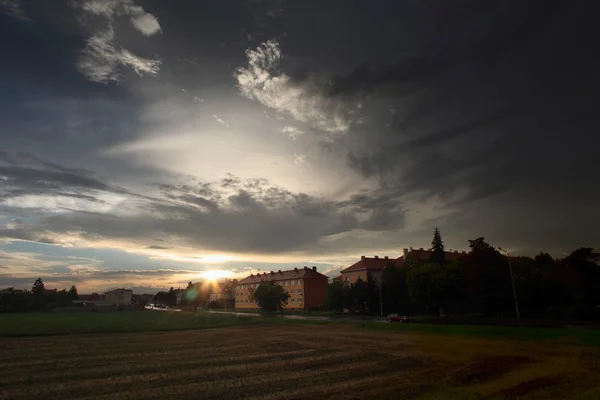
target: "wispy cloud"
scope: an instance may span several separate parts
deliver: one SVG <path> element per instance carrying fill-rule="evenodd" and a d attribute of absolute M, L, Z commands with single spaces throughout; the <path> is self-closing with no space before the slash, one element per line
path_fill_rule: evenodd
<path fill-rule="evenodd" d="M 34 22 L 31 18 L 26 15 L 21 6 L 20 0 L 0 0 L 0 13 L 3 13 L 13 18 L 23 22 Z"/>
<path fill-rule="evenodd" d="M 289 126 L 286 126 L 281 129 L 281 133 L 287 134 L 292 140 L 296 140 L 298 136 L 299 136 L 305 133 L 304 132 L 298 128 L 293 126 L 287 125 Z"/>
<path fill-rule="evenodd" d="M 218 115 L 213 114 L 213 118 L 219 123 L 229 128 L 230 127 L 229 124 L 228 124 L 222 119 L 217 116 Z"/>
<path fill-rule="evenodd" d="M 325 96 L 322 90 L 322 82 L 318 82 L 314 79 L 297 82 L 284 73 L 277 71 L 282 55 L 279 43 L 274 40 L 269 40 L 255 49 L 246 50 L 248 65 L 237 69 L 234 75 L 237 80 L 241 94 L 279 112 L 284 112 L 289 114 L 298 121 L 309 123 L 326 132 L 344 132 L 348 131 L 355 117 L 349 113 L 350 109 L 340 99 Z"/>
<path fill-rule="evenodd" d="M 310 165 L 306 160 L 306 156 L 304 155 L 297 155 L 299 154 L 295 155 L 295 161 L 294 159 L 295 164 L 300 165 Z"/>
<path fill-rule="evenodd" d="M 144 11 L 142 7 L 135 5 L 133 0 L 88 0 L 78 5 L 85 13 L 104 17 L 106 21 L 106 27 L 93 33 L 87 41 L 77 65 L 78 70 L 91 81 L 102 83 L 120 80 L 120 67 L 128 67 L 134 70 L 138 75 L 147 74 L 154 75 L 158 73 L 161 61 L 157 59 L 149 59 L 138 56 L 126 49 L 116 45 L 114 26 L 116 18 L 123 16 L 129 17 L 132 24 L 143 35 L 148 36 L 162 32 L 156 17 Z"/>

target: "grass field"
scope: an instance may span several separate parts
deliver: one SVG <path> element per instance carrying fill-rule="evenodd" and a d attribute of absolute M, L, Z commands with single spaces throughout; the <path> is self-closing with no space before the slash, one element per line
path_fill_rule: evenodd
<path fill-rule="evenodd" d="M 259 322 L 256 317 L 235 316 L 203 313 L 185 313 L 154 311 L 147 311 L 127 312 L 101 312 L 93 313 L 89 312 L 73 313 L 40 313 L 0 314 L 0 336 L 29 336 L 44 335 L 115 332 L 135 332 L 213 328 L 255 323 Z"/>
<path fill-rule="evenodd" d="M 583 400 L 600 398 L 600 351 L 597 347 L 572 344 L 573 338 L 554 338 L 546 336 L 542 340 L 502 338 L 489 332 L 436 332 L 414 325 L 315 323 L 249 320 L 220 316 L 231 320 L 210 320 L 224 325 L 242 324 L 238 326 L 174 332 L 149 332 L 0 338 L 0 398 L 29 399 L 38 397 L 68 399 L 182 399 L 403 399 L 507 399 L 511 398 L 552 399 L 570 398 Z M 199 327 L 216 327 L 202 315 L 196 316 Z M 184 318 L 170 314 L 161 318 Z M 178 320 L 181 326 L 190 327 L 189 323 Z"/>

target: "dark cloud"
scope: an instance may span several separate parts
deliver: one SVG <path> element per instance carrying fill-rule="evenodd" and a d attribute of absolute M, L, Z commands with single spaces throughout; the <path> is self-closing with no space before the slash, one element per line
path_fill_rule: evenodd
<path fill-rule="evenodd" d="M 106 191 L 118 191 L 112 188 L 91 176 L 91 172 L 80 168 L 73 169 L 44 161 L 37 157 L 25 153 L 14 157 L 5 152 L 1 157 L 5 164 L 0 163 L 0 176 L 3 180 L 3 184 L 0 190 L 0 198 L 7 198 L 33 194 L 38 194 L 74 197 L 92 201 L 96 201 L 95 197 L 90 195 L 89 192 Z"/>
<path fill-rule="evenodd" d="M 37 22 L 27 24 L 2 16 L 0 42 L 6 50 L 0 72 L 9 77 L 1 96 L 0 200 L 3 214 L 24 217 L 0 228 L 0 236 L 54 244 L 69 236 L 143 250 L 204 249 L 235 252 L 270 253 L 320 249 L 322 237 L 363 230 L 387 235 L 368 244 L 363 238 L 343 242 L 347 253 L 359 246 L 391 245 L 390 232 L 403 231 L 405 241 L 426 238 L 435 223 L 450 235 L 465 239 L 484 235 L 500 242 L 522 243 L 522 248 L 551 243 L 555 248 L 574 245 L 596 235 L 600 220 L 592 201 L 598 197 L 596 156 L 600 124 L 595 107 L 600 82 L 595 15 L 576 2 L 551 0 L 481 2 L 464 0 L 446 4 L 438 1 L 281 1 L 247 1 L 237 7 L 192 2 L 166 5 L 157 1 L 144 2 L 144 9 L 159 19 L 163 34 L 148 38 L 125 23 L 114 27 L 120 45 L 162 62 L 159 73 L 151 79 L 119 74 L 119 85 L 94 85 L 79 75 L 75 65 L 90 33 L 81 27 L 70 2 L 63 2 L 56 12 L 43 1 L 0 3 L 19 4 Z M 248 167 L 244 177 L 214 172 L 210 161 L 198 168 L 198 178 L 179 176 L 179 165 L 194 162 L 183 158 L 161 159 L 162 151 L 145 139 L 165 139 L 163 147 L 176 146 L 177 133 L 193 129 L 193 140 L 210 136 L 197 115 L 207 115 L 213 128 L 213 115 L 223 116 L 233 130 L 265 136 L 269 143 L 234 154 L 228 146 L 221 149 L 206 141 L 216 156 Z M 253 161 L 284 157 L 290 151 L 305 156 L 315 168 L 290 170 L 290 183 L 308 170 L 317 184 L 327 174 L 351 181 L 326 196 L 295 186 L 294 190 L 271 183 L 269 176 L 253 176 Z M 26 209 L 6 201 L 28 195 L 63 197 L 96 206 L 62 210 Z M 270 134 L 291 125 L 305 134 L 284 143 Z M 245 49 L 263 49 L 271 38 L 270 58 L 250 61 Z M 233 74 L 238 78 L 252 78 L 248 98 L 240 99 Z M 130 143 L 137 153 L 112 153 L 108 150 Z M 105 194 L 119 194 L 119 204 L 106 204 Z M 190 129 L 187 121 L 200 121 Z"/>
<path fill-rule="evenodd" d="M 169 248 L 169 247 L 154 245 L 149 245 L 151 246 L 146 246 L 145 249 L 160 250 L 168 250 Z"/>

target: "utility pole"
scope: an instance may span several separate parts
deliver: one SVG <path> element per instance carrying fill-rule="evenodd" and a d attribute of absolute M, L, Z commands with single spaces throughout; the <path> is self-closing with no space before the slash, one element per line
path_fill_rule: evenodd
<path fill-rule="evenodd" d="M 505 253 L 506 253 L 506 257 L 508 261 L 509 268 L 511 276 L 511 280 L 516 311 L 517 315 L 517 319 L 520 319 L 520 316 L 515 287 L 514 280 L 509 252 L 499 247 L 497 249 Z"/>
<path fill-rule="evenodd" d="M 380 277 L 379 288 L 380 307 L 380 316 L 383 317 L 383 307 L 382 292 L 383 274 L 384 270 L 387 268 L 387 264 L 381 271 L 379 277 Z"/>

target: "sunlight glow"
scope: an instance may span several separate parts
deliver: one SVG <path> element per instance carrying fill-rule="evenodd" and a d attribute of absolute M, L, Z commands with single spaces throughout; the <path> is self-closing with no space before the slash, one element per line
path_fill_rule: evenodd
<path fill-rule="evenodd" d="M 231 271 L 219 270 L 208 270 L 210 271 L 205 271 L 200 274 L 202 278 L 210 280 L 214 280 L 231 277 L 232 276 L 232 272 Z"/>

